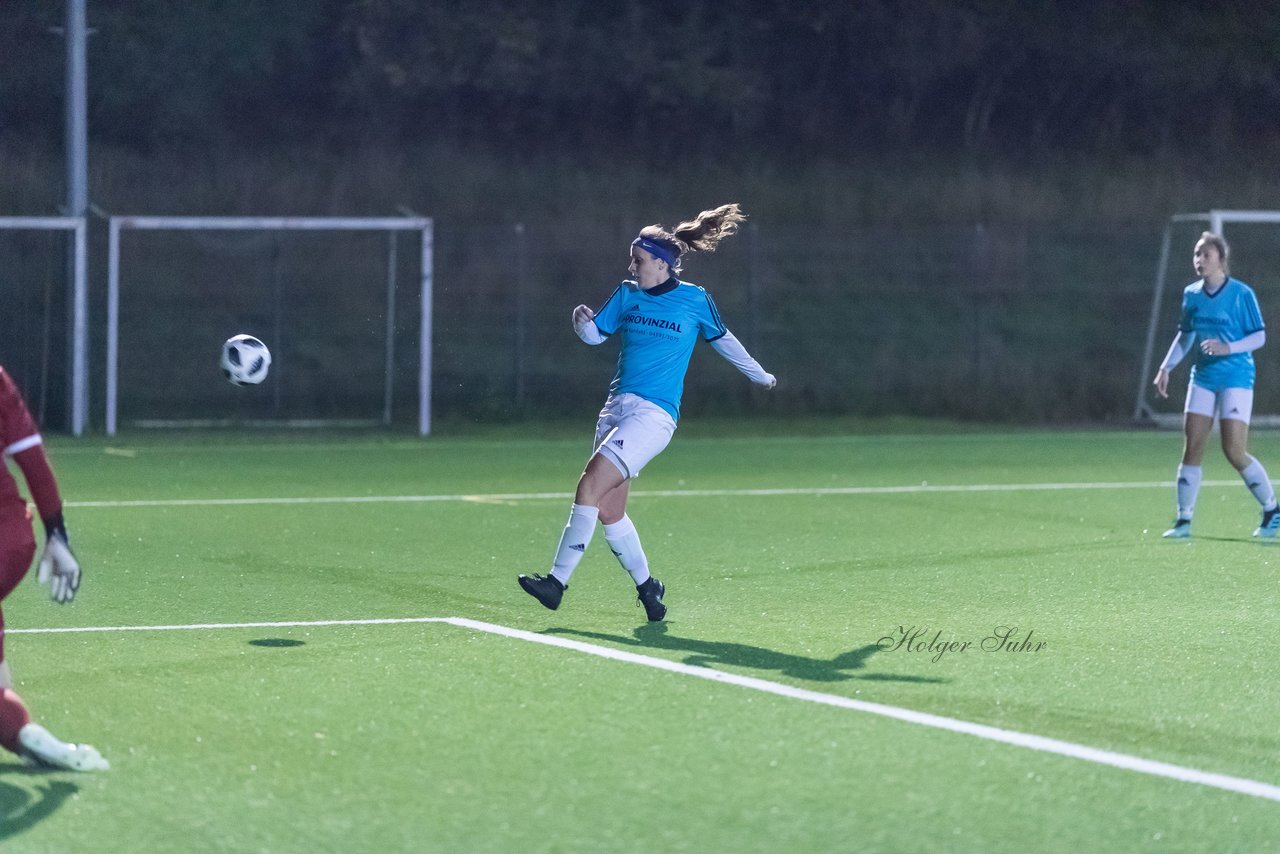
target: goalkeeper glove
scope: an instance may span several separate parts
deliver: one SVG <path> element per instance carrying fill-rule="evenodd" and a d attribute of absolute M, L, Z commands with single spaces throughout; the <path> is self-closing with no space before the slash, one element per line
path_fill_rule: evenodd
<path fill-rule="evenodd" d="M 45 548 L 39 564 L 38 575 L 39 584 L 49 584 L 49 592 L 52 599 L 60 604 L 73 601 L 80 584 L 81 570 L 78 562 L 70 548 L 62 514 L 44 520 L 47 536 Z"/>

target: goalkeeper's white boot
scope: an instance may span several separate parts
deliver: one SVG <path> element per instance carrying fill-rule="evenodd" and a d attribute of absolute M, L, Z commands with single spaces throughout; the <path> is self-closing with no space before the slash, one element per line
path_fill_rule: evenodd
<path fill-rule="evenodd" d="M 33 723 L 28 723 L 21 728 L 18 735 L 23 755 L 36 764 L 48 768 L 79 771 L 109 770 L 109 764 L 96 749 L 89 745 L 65 743 L 56 738 L 43 727 Z"/>
<path fill-rule="evenodd" d="M 1161 537 L 1173 539 L 1188 538 L 1191 536 L 1191 519 L 1177 518 L 1170 529 L 1165 531 Z"/>

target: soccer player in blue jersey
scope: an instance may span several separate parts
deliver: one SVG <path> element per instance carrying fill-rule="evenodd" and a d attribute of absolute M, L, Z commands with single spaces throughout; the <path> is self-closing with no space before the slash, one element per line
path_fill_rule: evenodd
<path fill-rule="evenodd" d="M 725 326 L 710 295 L 699 286 L 679 280 L 684 255 L 694 251 L 712 252 L 721 240 L 733 234 L 745 217 L 735 203 L 703 212 L 669 231 L 659 224 L 645 227 L 631 245 L 629 272 L 634 278 L 621 283 L 597 313 L 581 304 L 571 312 L 575 332 L 587 345 L 599 345 L 615 334 L 622 339 L 617 370 L 596 426 L 593 452 L 578 483 L 569 519 L 560 539 L 549 575 L 519 575 L 520 586 L 548 609 L 558 609 L 571 576 L 590 543 L 597 521 L 603 524 L 605 540 L 635 584 L 649 621 L 662 621 L 666 613 L 664 584 L 652 575 L 636 529 L 626 513 L 629 481 L 667 446 L 677 426 L 685 376 L 695 344 L 702 338 L 752 381 L 768 389 L 777 384 Z"/>
<path fill-rule="evenodd" d="M 1185 288 L 1179 330 L 1153 382 L 1162 398 L 1168 396 L 1169 373 L 1189 353 L 1194 353 L 1184 413 L 1185 445 L 1176 480 L 1177 515 L 1173 526 L 1162 535 L 1167 538 L 1188 538 L 1202 474 L 1201 463 L 1215 417 L 1219 420 L 1223 452 L 1262 507 L 1262 519 L 1253 536 L 1274 539 L 1280 529 L 1280 515 L 1273 486 L 1262 464 L 1247 452 L 1248 428 L 1252 410 L 1255 367 L 1252 352 L 1265 344 L 1264 324 L 1255 294 L 1247 284 L 1229 276 L 1229 249 L 1222 237 L 1205 231 L 1195 245 L 1193 262 L 1200 279 Z"/>

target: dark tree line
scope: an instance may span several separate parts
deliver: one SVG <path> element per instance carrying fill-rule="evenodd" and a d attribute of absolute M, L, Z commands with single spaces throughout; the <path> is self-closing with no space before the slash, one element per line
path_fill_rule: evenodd
<path fill-rule="evenodd" d="M 1041 150 L 1217 152 L 1280 142 L 1280 4 L 1264 0 L 1221 3 L 1192 0 L 719 0 L 455 0 L 89 0 L 91 126 L 95 140 L 144 149 L 165 145 L 324 142 L 342 145 L 377 139 L 400 142 L 418 139 L 479 140 L 523 150 L 644 148 L 670 155 L 692 148 L 703 155 L 721 146 L 758 146 L 793 156 L 925 146 L 984 152 Z M 57 142 L 61 135 L 62 86 L 61 3 L 56 0 L 2 0 L 0 9 L 0 135 Z"/>

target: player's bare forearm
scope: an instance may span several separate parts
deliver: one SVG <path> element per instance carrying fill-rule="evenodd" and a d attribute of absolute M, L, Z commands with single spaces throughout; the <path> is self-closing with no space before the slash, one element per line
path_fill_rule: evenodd
<path fill-rule="evenodd" d="M 1169 370 L 1162 368 L 1158 370 L 1153 382 L 1161 398 L 1167 398 L 1168 394 L 1167 389 L 1169 377 Z"/>

